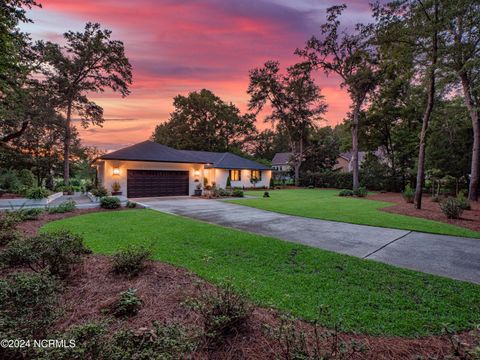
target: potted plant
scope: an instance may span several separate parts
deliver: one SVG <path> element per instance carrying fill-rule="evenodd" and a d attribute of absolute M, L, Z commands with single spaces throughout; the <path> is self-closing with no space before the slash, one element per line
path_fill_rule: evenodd
<path fill-rule="evenodd" d="M 202 188 L 200 183 L 199 182 L 196 186 L 196 189 L 194 191 L 194 196 L 201 196 L 202 194 Z"/>
<path fill-rule="evenodd" d="M 121 187 L 120 183 L 116 181 L 111 185 L 112 191 L 112 196 L 118 195 L 122 195 L 122 192 L 120 191 Z"/>

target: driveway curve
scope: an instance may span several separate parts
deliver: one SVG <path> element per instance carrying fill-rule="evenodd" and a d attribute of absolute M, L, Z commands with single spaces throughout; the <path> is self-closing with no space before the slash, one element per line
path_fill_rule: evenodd
<path fill-rule="evenodd" d="M 346 254 L 361 258 L 374 260 L 406 268 L 465 281 L 480 283 L 480 239 L 474 239 L 431 234 L 330 221 L 282 214 L 225 202 L 220 200 L 212 200 L 181 197 L 179 198 L 152 198 L 132 199 L 135 201 L 157 211 L 184 216 L 222 226 L 234 228 L 340 253 Z"/>

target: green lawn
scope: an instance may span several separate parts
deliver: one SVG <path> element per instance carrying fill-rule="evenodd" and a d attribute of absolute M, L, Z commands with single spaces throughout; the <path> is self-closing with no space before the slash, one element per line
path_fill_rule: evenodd
<path fill-rule="evenodd" d="M 467 237 L 480 238 L 480 232 L 475 231 L 440 222 L 414 217 L 384 212 L 379 209 L 394 205 L 393 203 L 338 196 L 339 190 L 296 189 L 294 190 L 278 190 L 270 191 L 270 198 L 261 197 L 263 193 L 256 191 L 246 192 L 247 195 L 259 196 L 255 199 L 246 199 L 234 200 L 230 202 L 286 214 L 344 222 L 424 232 Z"/>
<path fill-rule="evenodd" d="M 480 286 L 401 269 L 391 266 L 253 234 L 149 210 L 128 210 L 119 212 L 98 212 L 65 219 L 46 224 L 42 230 L 69 229 L 84 236 L 88 247 L 97 253 L 110 254 L 131 244 L 151 247 L 155 259 L 186 268 L 215 284 L 228 280 L 240 291 L 260 305 L 273 307 L 306 319 L 314 319 L 321 304 L 328 306 L 335 317 L 343 318 L 344 330 L 379 335 L 415 336 L 439 333 L 444 323 L 450 323 L 458 330 L 470 328 L 476 323 L 480 323 Z"/>

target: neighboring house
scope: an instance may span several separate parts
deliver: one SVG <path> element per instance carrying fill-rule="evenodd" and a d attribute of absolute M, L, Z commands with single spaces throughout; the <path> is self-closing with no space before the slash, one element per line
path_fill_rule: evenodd
<path fill-rule="evenodd" d="M 145 141 L 104 155 L 93 161 L 96 167 L 99 183 L 109 190 L 114 182 L 120 183 L 123 194 L 130 198 L 141 197 L 192 195 L 198 184 L 203 186 L 205 177 L 210 185 L 215 182 L 218 187 L 225 188 L 228 176 L 231 176 L 231 187 L 250 187 L 254 185 L 249 181 L 253 177 L 259 179 L 255 186 L 260 187 L 269 186 L 271 175 L 271 169 L 264 165 L 231 153 L 221 153 L 198 151 L 178 150 L 150 141 Z"/>
<path fill-rule="evenodd" d="M 337 158 L 337 163 L 334 167 L 335 170 L 339 170 L 341 172 L 352 172 L 353 170 L 352 156 L 352 152 L 346 152 L 340 154 Z M 383 163 L 387 162 L 386 152 L 383 147 L 379 147 L 373 154 Z M 358 162 L 360 167 L 363 162 L 367 153 L 368 152 L 360 151 L 358 153 Z"/>
<path fill-rule="evenodd" d="M 284 152 L 286 153 L 276 153 L 272 161 L 272 169 L 273 171 L 284 172 L 290 172 L 292 169 L 291 165 L 289 164 L 292 153 L 288 152 Z"/>

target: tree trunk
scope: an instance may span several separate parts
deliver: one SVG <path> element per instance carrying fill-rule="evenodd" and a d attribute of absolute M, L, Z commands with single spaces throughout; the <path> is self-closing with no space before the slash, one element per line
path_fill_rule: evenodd
<path fill-rule="evenodd" d="M 351 129 L 352 141 L 352 157 L 351 161 L 353 178 L 353 190 L 357 190 L 359 187 L 359 172 L 358 149 L 358 138 L 359 118 L 360 114 L 361 102 L 357 100 L 354 107 L 353 116 L 353 121 Z"/>
<path fill-rule="evenodd" d="M 295 161 L 294 166 L 295 186 L 299 186 L 300 185 L 299 180 L 299 173 L 302 162 L 303 154 L 303 139 L 300 139 L 299 142 L 298 146 L 298 150 L 294 156 Z"/>
<path fill-rule="evenodd" d="M 71 117 L 72 103 L 73 102 L 69 101 L 67 109 L 66 119 L 65 126 L 64 149 L 64 184 L 69 186 L 70 170 L 69 164 L 70 152 L 71 130 Z"/>
<path fill-rule="evenodd" d="M 478 201 L 479 170 L 480 162 L 480 131 L 479 114 L 471 94 L 471 84 L 466 74 L 462 71 L 460 77 L 464 94 L 464 101 L 469 113 L 472 122 L 473 134 L 472 156 L 468 198 L 471 201 Z"/>
<path fill-rule="evenodd" d="M 428 75 L 428 95 L 426 108 L 423 115 L 422 122 L 422 127 L 420 135 L 419 150 L 417 170 L 416 185 L 415 197 L 414 200 L 415 208 L 421 209 L 425 171 L 424 167 L 425 159 L 426 136 L 430 117 L 433 109 L 435 92 L 435 72 L 437 60 L 437 51 L 438 53 L 437 44 L 438 38 L 436 29 L 432 36 L 432 60 Z M 435 4 L 435 22 L 437 19 L 437 4 Z"/>

